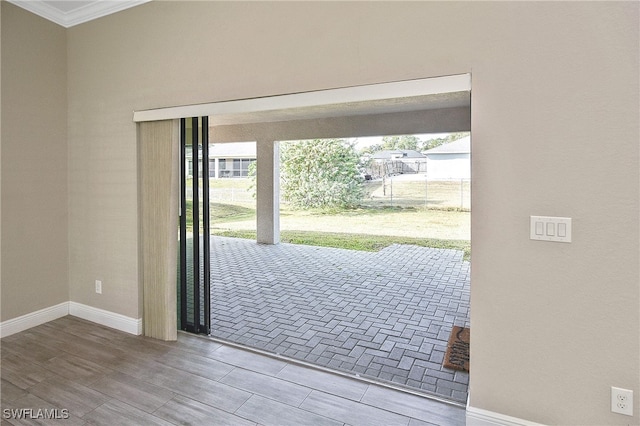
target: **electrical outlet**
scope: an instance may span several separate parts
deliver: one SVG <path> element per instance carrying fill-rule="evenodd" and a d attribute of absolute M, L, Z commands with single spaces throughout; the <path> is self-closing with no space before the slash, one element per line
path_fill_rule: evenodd
<path fill-rule="evenodd" d="M 624 415 L 633 416 L 633 392 L 634 391 L 615 387 L 611 387 L 611 411 L 615 413 L 624 414 Z"/>
<path fill-rule="evenodd" d="M 102 294 L 102 281 L 100 280 L 95 280 L 95 292 L 98 294 Z"/>

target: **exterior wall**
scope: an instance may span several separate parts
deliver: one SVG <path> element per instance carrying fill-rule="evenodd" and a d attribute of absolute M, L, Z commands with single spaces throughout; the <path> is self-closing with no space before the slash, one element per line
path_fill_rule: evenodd
<path fill-rule="evenodd" d="M 66 33 L 63 28 L 2 0 L 1 49 L 2 64 L 1 119 L 2 151 L 1 174 L 2 238 L 1 242 L 2 288 L 1 322 L 68 301 L 67 152 Z"/>
<path fill-rule="evenodd" d="M 153 2 L 66 30 L 68 62 L 69 293 L 71 300 L 139 319 L 141 308 L 137 254 L 136 128 L 130 117 L 134 110 L 226 100 L 472 72 L 473 196 L 472 338 L 471 407 L 548 424 L 626 424 L 640 419 L 640 313 L 639 170 L 638 4 L 634 2 L 317 2 Z M 64 161 L 64 81 L 59 59 L 64 57 L 61 31 L 2 3 L 2 319 L 64 299 L 65 232 Z M 528 216 L 533 214 L 574 217 L 572 244 L 542 243 L 528 240 Z M 609 413 L 609 387 L 613 385 L 635 390 L 635 418 Z M 43 121 L 18 138 L 17 119 L 29 111 Z M 49 179 L 35 181 L 29 174 L 34 155 Z M 50 215 L 36 214 L 43 198 L 55 207 Z M 19 68 L 21 54 L 30 57 L 38 67 Z M 54 144 L 33 152 L 29 142 L 47 140 Z M 103 279 L 103 296 L 95 297 L 92 281 Z M 32 90 L 57 92 L 44 103 Z M 616 141 L 615 149 L 602 150 L 603 141 Z M 18 147 L 33 154 L 29 159 Z"/>
<path fill-rule="evenodd" d="M 427 155 L 427 175 L 429 179 L 469 179 L 471 166 L 470 154 L 434 154 L 432 155 Z"/>

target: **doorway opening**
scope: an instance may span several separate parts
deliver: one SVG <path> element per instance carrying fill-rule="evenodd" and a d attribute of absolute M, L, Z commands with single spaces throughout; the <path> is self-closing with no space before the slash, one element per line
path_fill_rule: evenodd
<path fill-rule="evenodd" d="M 363 195 L 356 206 L 298 209 L 291 205 L 286 184 L 281 180 L 281 245 L 256 245 L 250 230 L 227 233 L 242 239 L 220 238 L 213 242 L 211 336 L 348 374 L 383 382 L 463 403 L 467 397 L 468 374 L 442 367 L 447 343 L 453 325 L 469 327 L 469 183 L 467 177 L 450 169 L 447 181 L 439 173 L 428 177 L 427 155 L 419 164 L 412 158 L 405 168 L 385 175 L 375 175 L 373 168 L 392 169 L 373 161 L 362 143 L 356 153 L 356 164 L 351 177 L 362 185 Z M 280 168 L 282 180 L 287 179 L 287 171 L 303 168 L 315 175 L 334 166 L 328 163 L 313 166 L 308 164 L 287 165 L 287 158 L 309 159 L 310 153 L 298 150 L 306 144 L 318 151 L 323 144 L 352 146 L 358 142 L 354 140 L 280 142 Z M 444 146 L 467 135 L 461 134 L 452 137 L 448 135 L 420 135 L 427 147 Z M 312 195 L 306 190 L 300 194 L 302 207 Z M 337 199 L 333 193 L 316 198 Z M 344 152 L 338 151 L 337 158 L 344 158 Z M 309 189 L 310 183 L 296 182 Z M 339 186 L 328 185 L 335 193 Z M 319 153 L 325 160 L 328 153 Z"/>
<path fill-rule="evenodd" d="M 329 367 L 344 371 L 346 359 L 353 351 L 361 353 L 359 359 L 368 359 L 368 363 L 358 365 L 364 372 L 354 374 L 369 376 L 375 370 L 384 374 L 377 376 L 380 380 L 397 383 L 398 370 L 412 363 L 405 355 L 409 353 L 431 350 L 431 354 L 442 354 L 441 350 L 433 350 L 437 344 L 434 340 L 444 340 L 446 332 L 441 326 L 419 320 L 419 313 L 408 311 L 406 306 L 393 291 L 397 290 L 406 295 L 424 311 L 443 319 L 447 314 L 441 306 L 420 306 L 420 300 L 425 293 L 442 303 L 442 292 L 455 290 L 452 285 L 441 289 L 421 290 L 416 294 L 410 293 L 419 277 L 420 265 L 406 267 L 405 259 L 420 258 L 416 254 L 381 252 L 391 263 L 386 263 L 384 258 L 366 259 L 363 266 L 351 260 L 341 251 L 327 262 L 318 260 L 320 247 L 313 247 L 314 252 L 293 254 L 285 252 L 284 245 L 258 245 L 253 241 L 251 247 L 262 249 L 274 249 L 270 255 L 261 259 L 258 252 L 251 252 L 248 248 L 229 243 L 224 250 L 213 254 L 217 258 L 228 252 L 233 259 L 241 259 L 244 253 L 244 268 L 227 268 L 221 275 L 230 288 L 237 290 L 239 281 L 261 283 L 261 288 L 248 289 L 260 299 L 253 306 L 267 306 L 263 311 L 243 314 L 244 322 L 228 321 L 240 325 L 237 342 L 243 344 L 250 326 L 249 322 L 266 324 L 269 328 L 252 336 L 256 341 L 277 344 L 276 339 L 289 346 L 281 352 L 277 348 L 266 349 L 292 358 L 300 357 L 300 351 L 295 345 L 313 341 L 316 352 L 311 356 L 328 358 L 322 351 L 329 348 L 326 339 L 345 343 L 348 347 L 341 348 L 333 347 Z M 399 124 L 392 124 L 388 111 L 369 111 L 370 115 L 325 117 L 319 127 L 316 117 L 290 121 L 254 121 L 249 117 L 223 119 L 213 123 L 215 141 L 226 140 L 232 142 L 246 140 L 248 134 L 262 146 L 262 163 L 258 152 L 257 174 L 277 176 L 278 166 L 274 153 L 280 141 L 314 136 L 331 137 L 348 128 L 344 135 L 400 134 L 399 129 L 418 131 L 422 134 L 456 130 L 469 130 L 469 108 L 457 103 L 468 104 L 470 92 L 464 90 L 450 97 L 438 98 L 434 107 L 391 113 Z M 376 301 L 368 298 L 373 292 L 357 287 L 354 277 L 359 271 L 368 269 L 376 277 L 384 276 L 381 265 L 397 274 L 386 282 Z M 435 391 L 427 386 L 419 388 L 426 392 L 438 394 L 438 379 L 448 380 L 442 377 L 428 378 L 422 374 L 431 367 L 435 372 L 437 359 L 429 357 L 412 375 L 409 380 L 435 386 Z M 315 319 L 305 310 L 294 312 L 297 303 L 324 314 L 320 322 L 332 327 L 331 331 L 313 329 Z M 314 275 L 318 284 L 313 290 L 308 288 L 299 296 L 290 290 L 301 288 L 302 278 L 294 273 L 301 272 L 307 278 Z M 279 235 L 279 217 L 276 212 L 266 213 L 271 215 L 266 225 L 274 235 Z M 246 305 L 241 298 L 224 297 L 220 298 L 233 303 L 228 312 L 240 312 Z M 448 399 L 463 401 L 461 390 L 451 384 Z M 437 276 L 451 275 L 450 265 L 440 264 L 434 272 Z M 207 239 L 210 234 L 194 222 L 192 240 L 198 242 L 195 230 Z M 450 258 L 446 254 L 431 252 L 421 262 Z M 410 330 L 427 330 L 420 343 L 408 334 Z M 388 182 L 390 192 L 396 189 L 394 202 L 398 202 L 398 181 Z M 274 201 L 278 191 L 274 182 L 266 198 Z M 257 267 L 256 280 L 247 280 L 249 267 Z M 338 285 L 331 288 L 321 281 L 330 275 Z M 371 340 L 365 344 L 358 344 L 358 335 L 366 336 L 367 329 Z M 339 297 L 340 291 L 349 291 L 355 302 Z M 200 264 L 193 267 L 196 271 L 207 262 L 198 255 L 193 255 L 193 260 L 200 260 Z M 262 215 L 259 210 L 256 216 L 258 220 L 257 237 L 260 241 L 260 219 Z M 377 315 L 375 320 L 390 319 L 391 323 L 375 323 L 372 315 Z M 381 122 L 390 127 L 383 131 L 374 125 Z M 399 272 L 409 272 L 409 277 L 397 278 Z M 233 277 L 230 271 L 240 271 L 242 276 Z M 466 274 L 455 272 L 454 280 Z M 200 211 L 199 199 L 192 204 Z M 296 340 L 298 331 L 307 335 Z M 336 313 L 340 316 L 334 322 L 330 317 Z M 276 270 L 276 266 L 286 266 L 290 269 Z M 212 324 L 216 333 L 223 328 Z M 272 302 L 281 303 L 280 307 L 268 305 Z M 362 318 L 367 327 L 357 325 Z M 426 205 L 428 211 L 429 197 L 427 188 Z M 392 307 L 393 312 L 384 311 L 386 306 Z M 199 187 L 191 190 L 199 196 Z M 312 274 L 307 271 L 320 271 L 320 275 Z M 280 319 L 290 322 L 281 325 Z M 362 134 L 356 129 L 367 129 Z M 403 384 L 410 387 L 414 384 L 407 382 Z M 398 105 L 392 102 L 385 107 Z M 344 307 L 351 310 L 339 312 Z M 387 190 L 385 181 L 382 192 Z M 277 242 L 277 238 L 272 238 L 271 243 Z M 387 354 L 384 348 L 394 353 Z M 316 261 L 310 265 L 305 261 Z M 358 307 L 356 303 L 367 303 Z M 374 123 L 373 129 L 366 128 Z M 426 99 L 419 98 L 419 104 Z M 395 366 L 390 360 L 397 361 Z"/>

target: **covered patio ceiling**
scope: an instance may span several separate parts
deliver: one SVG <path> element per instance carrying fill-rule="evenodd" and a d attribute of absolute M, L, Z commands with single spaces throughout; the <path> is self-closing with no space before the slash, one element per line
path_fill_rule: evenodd
<path fill-rule="evenodd" d="M 164 107 L 134 112 L 133 122 L 151 121 L 200 116 L 210 116 L 210 126 L 281 122 L 286 121 L 320 119 L 332 117 L 357 116 L 455 108 L 470 108 L 471 74 L 466 74 L 454 75 L 322 90 L 255 98 L 224 101 L 195 105 Z"/>
<path fill-rule="evenodd" d="M 286 121 L 320 119 L 335 117 L 372 115 L 462 107 L 470 107 L 470 91 L 459 91 L 457 92 L 439 93 L 379 99 L 342 102 L 287 108 L 241 112 L 236 113 L 232 112 L 210 116 L 210 123 L 213 126 L 258 123 L 269 123 Z"/>

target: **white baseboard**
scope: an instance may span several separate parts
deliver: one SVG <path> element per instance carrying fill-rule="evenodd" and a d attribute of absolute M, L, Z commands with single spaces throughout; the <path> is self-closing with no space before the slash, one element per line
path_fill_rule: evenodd
<path fill-rule="evenodd" d="M 473 407 L 467 405 L 466 412 L 466 426 L 542 426 L 541 424 L 513 417 L 494 412 Z"/>
<path fill-rule="evenodd" d="M 69 314 L 69 302 L 64 302 L 59 304 L 11 319 L 0 323 L 0 339 L 28 329 L 65 316 Z"/>
<path fill-rule="evenodd" d="M 97 308 L 75 302 L 69 301 L 69 314 L 92 322 L 132 334 L 137 335 L 142 335 L 142 319 L 136 319 L 119 314 Z"/>
<path fill-rule="evenodd" d="M 15 318 L 0 323 L 0 339 L 28 329 L 68 315 L 74 316 L 102 325 L 135 335 L 142 335 L 142 319 L 137 319 L 75 302 L 69 301 Z"/>

